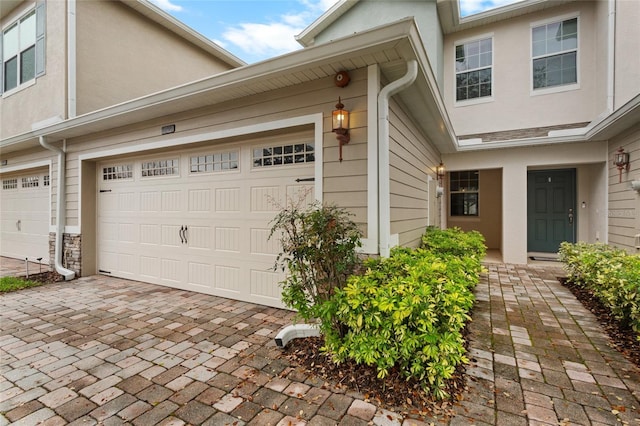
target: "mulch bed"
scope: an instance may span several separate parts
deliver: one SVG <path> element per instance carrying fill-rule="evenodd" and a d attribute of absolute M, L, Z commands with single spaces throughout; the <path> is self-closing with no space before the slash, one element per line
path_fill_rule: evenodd
<path fill-rule="evenodd" d="M 424 391 L 417 380 L 406 380 L 396 368 L 384 379 L 378 379 L 375 367 L 357 364 L 351 361 L 335 364 L 330 357 L 320 350 L 324 343 L 321 337 L 311 337 L 309 338 L 297 339 L 286 347 L 285 352 L 286 356 L 292 364 L 302 367 L 310 376 L 324 380 L 330 386 L 347 391 L 354 391 L 364 395 L 366 401 L 374 402 L 379 406 L 401 414 L 405 416 L 418 417 L 430 416 L 447 417 L 452 415 L 453 403 L 462 399 L 462 393 L 465 389 L 464 372 L 464 366 L 459 366 L 453 377 L 448 383 L 447 392 L 452 396 L 445 400 L 435 400 L 429 393 Z"/>
<path fill-rule="evenodd" d="M 580 302 L 595 315 L 609 337 L 611 342 L 611 346 L 620 352 L 631 362 L 640 368 L 640 342 L 637 338 L 637 334 L 629 327 L 624 327 L 597 298 L 592 292 L 569 281 L 565 278 L 557 278 L 565 287 L 569 289 Z"/>
<path fill-rule="evenodd" d="M 47 271 L 43 272 L 34 274 L 29 274 L 28 280 L 45 284 L 59 282 L 64 280 L 63 276 L 54 271 Z M 28 278 L 22 277 L 26 279 Z"/>

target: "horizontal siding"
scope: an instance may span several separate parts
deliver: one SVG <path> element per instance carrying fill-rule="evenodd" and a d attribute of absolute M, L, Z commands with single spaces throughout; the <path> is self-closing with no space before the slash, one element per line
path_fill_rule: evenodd
<path fill-rule="evenodd" d="M 440 161 L 440 154 L 420 131 L 400 104 L 392 100 L 390 107 L 390 184 L 391 234 L 399 234 L 399 244 L 403 246 L 417 246 L 424 231 L 428 225 L 430 216 L 429 211 L 430 202 L 429 197 L 435 197 L 435 194 L 429 194 L 429 177 L 436 179 L 435 168 Z M 432 215 L 439 214 L 435 210 Z M 439 219 L 434 223 L 440 223 Z"/>
<path fill-rule="evenodd" d="M 351 71 L 351 82 L 348 87 L 337 91 L 331 77 L 272 92 L 243 98 L 222 104 L 190 111 L 180 111 L 170 117 L 156 119 L 96 134 L 80 137 L 67 141 L 68 158 L 67 173 L 70 178 L 67 187 L 67 219 L 69 227 L 78 225 L 79 194 L 79 155 L 100 151 L 131 147 L 142 144 L 165 140 L 166 136 L 159 136 L 161 125 L 176 124 L 176 132 L 168 137 L 175 138 L 228 129 L 321 112 L 324 116 L 323 124 L 324 188 L 324 200 L 347 208 L 355 214 L 355 221 L 366 230 L 367 208 L 366 202 L 367 180 L 366 155 L 367 151 L 366 70 Z M 343 102 L 352 113 L 351 122 L 351 142 L 343 148 L 343 162 L 338 161 L 338 143 L 331 129 L 331 112 L 335 107 L 339 94 Z M 240 142 L 289 133 L 297 129 L 287 129 L 263 134 L 210 142 L 209 146 L 230 142 Z M 134 155 L 153 155 L 141 152 Z M 192 148 L 197 145 L 179 148 Z"/>
<path fill-rule="evenodd" d="M 622 248 L 632 253 L 636 253 L 634 236 L 640 233 L 640 194 L 630 188 L 631 180 L 640 180 L 640 124 L 636 126 L 623 134 L 609 141 L 609 160 L 608 177 L 609 181 L 608 194 L 608 241 L 610 245 Z M 630 171 L 623 170 L 621 176 L 618 170 L 613 164 L 613 159 L 616 151 L 621 147 L 630 154 Z"/>

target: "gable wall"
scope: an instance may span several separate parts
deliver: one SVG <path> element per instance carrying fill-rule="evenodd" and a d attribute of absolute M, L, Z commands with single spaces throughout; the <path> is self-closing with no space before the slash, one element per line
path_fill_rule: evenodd
<path fill-rule="evenodd" d="M 77 114 L 79 115 L 222 72 L 231 68 L 225 63 L 187 42 L 118 1 L 78 1 L 77 7 Z"/>

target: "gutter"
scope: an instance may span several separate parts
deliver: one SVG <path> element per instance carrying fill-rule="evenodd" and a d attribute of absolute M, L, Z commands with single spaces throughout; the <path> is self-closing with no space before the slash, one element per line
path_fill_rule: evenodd
<path fill-rule="evenodd" d="M 56 214 L 56 228 L 55 251 L 54 257 L 55 259 L 55 270 L 64 277 L 66 282 L 75 278 L 75 272 L 65 268 L 62 265 L 62 256 L 63 236 L 65 224 L 65 214 L 64 210 L 66 190 L 65 183 L 66 153 L 61 149 L 47 143 L 44 136 L 39 136 L 39 142 L 42 147 L 55 153 L 58 155 L 57 197 Z"/>
<path fill-rule="evenodd" d="M 390 97 L 410 86 L 416 80 L 418 73 L 418 65 L 416 60 L 412 59 L 407 62 L 407 71 L 404 76 L 386 85 L 380 92 L 378 96 L 378 164 L 379 172 L 378 176 L 379 182 L 379 252 L 382 257 L 389 257 L 391 248 L 390 213 L 390 175 L 389 166 L 390 158 L 389 151 L 390 147 L 389 138 L 389 101 Z"/>

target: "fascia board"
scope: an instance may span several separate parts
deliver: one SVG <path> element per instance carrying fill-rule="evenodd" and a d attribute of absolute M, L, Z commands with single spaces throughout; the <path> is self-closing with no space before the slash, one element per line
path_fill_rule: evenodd
<path fill-rule="evenodd" d="M 313 45 L 315 37 L 341 17 L 345 13 L 358 3 L 359 0 L 340 0 L 336 3 L 312 23 L 299 34 L 295 36 L 296 41 L 303 46 L 306 47 Z"/>

